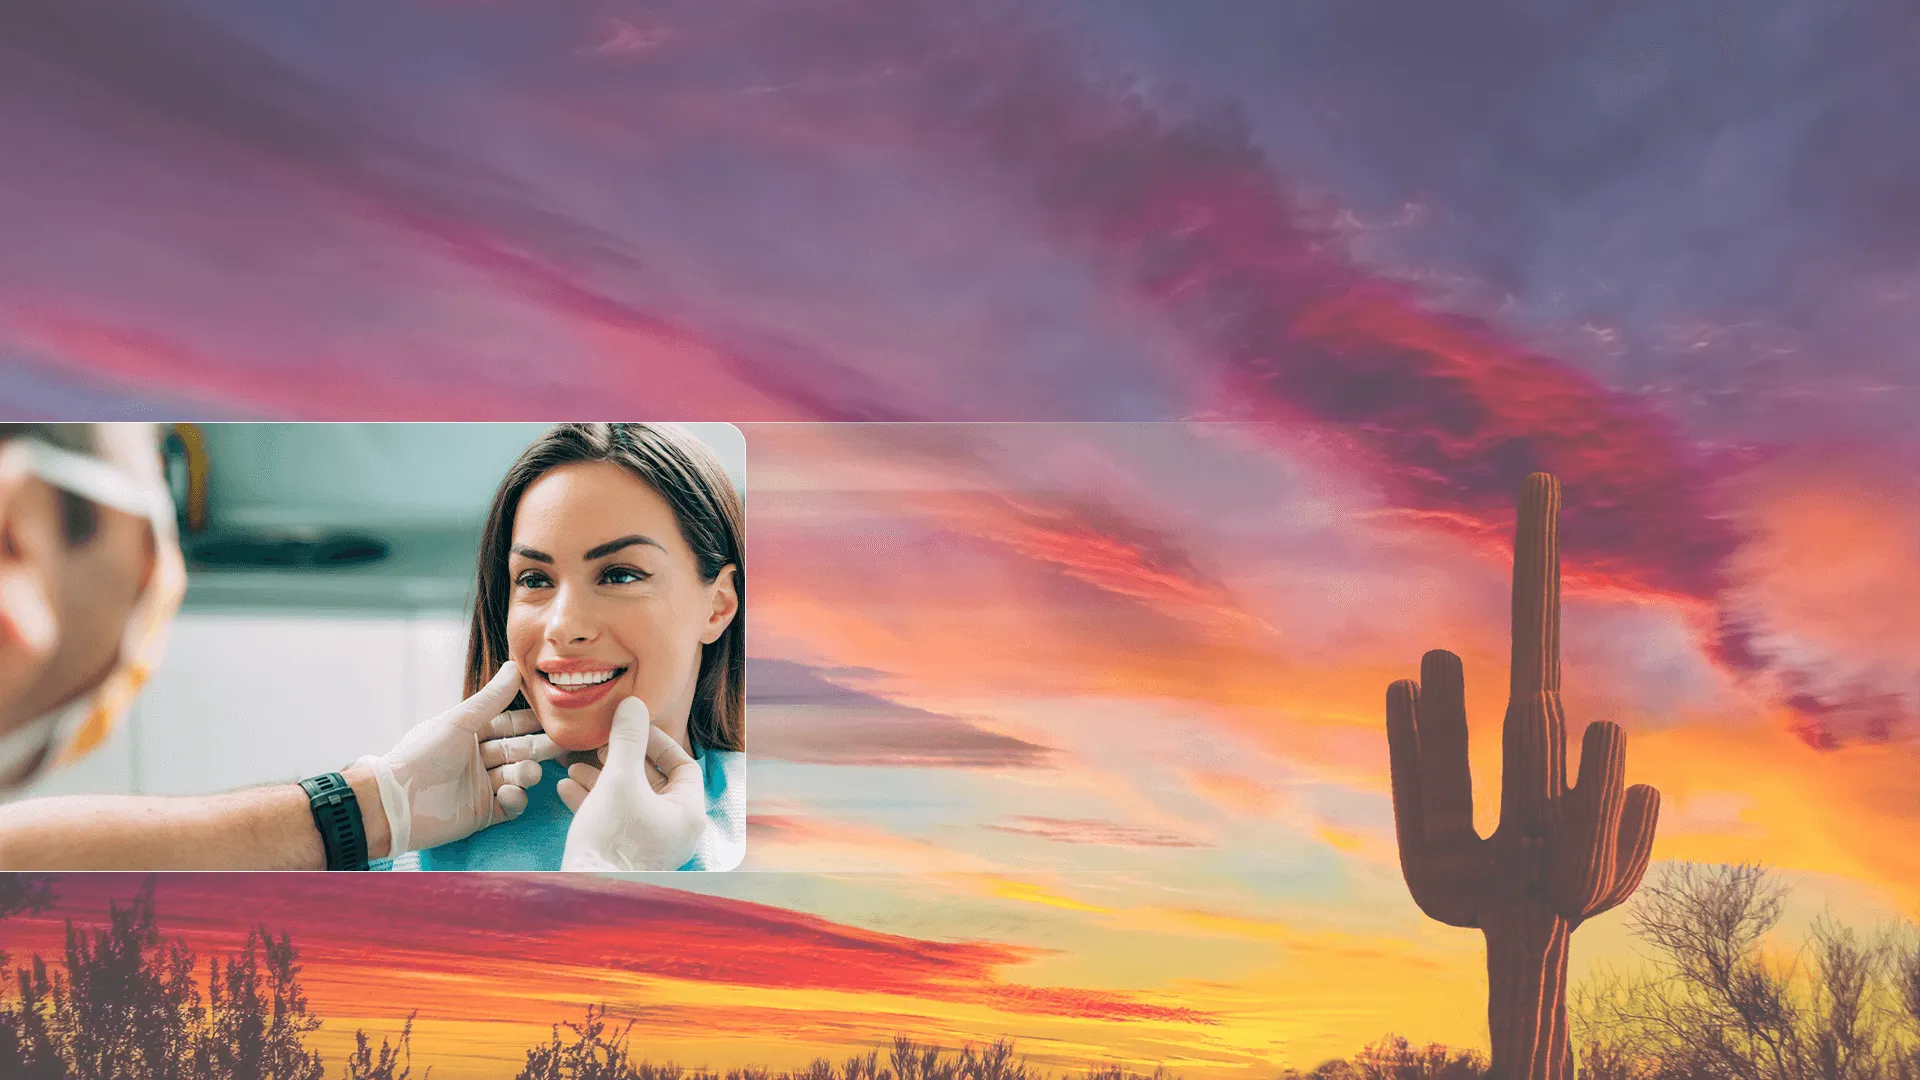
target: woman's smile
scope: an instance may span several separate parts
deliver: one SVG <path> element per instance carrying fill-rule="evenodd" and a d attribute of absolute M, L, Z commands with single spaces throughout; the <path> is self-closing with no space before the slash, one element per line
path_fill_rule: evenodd
<path fill-rule="evenodd" d="M 539 685 L 548 704 L 557 709 L 581 709 L 600 702 L 615 688 L 619 680 L 630 670 L 629 666 L 612 664 L 604 661 L 576 659 L 555 659 L 538 663 Z"/>

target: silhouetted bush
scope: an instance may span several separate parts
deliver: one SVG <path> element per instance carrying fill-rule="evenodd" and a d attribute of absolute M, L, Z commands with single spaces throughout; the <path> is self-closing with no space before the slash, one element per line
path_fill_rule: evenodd
<path fill-rule="evenodd" d="M 1177 1080 L 1176 1074 L 1172 1073 L 1163 1066 L 1158 1066 L 1151 1074 L 1141 1074 L 1115 1065 L 1102 1068 L 1097 1068 L 1086 1071 L 1073 1080 Z"/>
<path fill-rule="evenodd" d="M 1920 1075 L 1920 941 L 1911 925 L 1887 930 L 1871 939 L 1823 917 L 1791 958 L 1770 957 L 1766 940 L 1782 918 L 1785 890 L 1760 867 L 1681 864 L 1666 867 L 1642 888 L 1629 916 L 1631 933 L 1649 950 L 1647 970 L 1630 975 L 1602 971 L 1575 995 L 1574 1026 L 1581 1039 L 1581 1075 L 1588 1080 L 1913 1080 Z"/>
<path fill-rule="evenodd" d="M 1416 1046 L 1404 1037 L 1390 1036 L 1361 1050 L 1353 1059 L 1330 1059 L 1305 1074 L 1290 1069 L 1281 1080 L 1481 1080 L 1488 1076 L 1486 1059 L 1476 1052 L 1451 1049 L 1439 1044 Z"/>
<path fill-rule="evenodd" d="M 46 910 L 52 900 L 50 875 L 41 874 L 0 872 L 0 920 L 19 914 L 31 914 Z M 0 970 L 4 970 L 9 961 L 6 953 L 0 950 Z"/>
<path fill-rule="evenodd" d="M 378 1051 L 373 1050 L 364 1030 L 356 1031 L 356 1048 L 348 1057 L 343 1080 L 412 1080 L 411 1065 L 411 1036 L 416 1013 L 409 1016 L 395 1046 L 383 1038 Z M 422 1075 L 421 1080 L 428 1080 L 432 1071 L 429 1067 Z"/>
<path fill-rule="evenodd" d="M 0 920 L 21 913 L 35 913 L 45 910 L 51 903 L 51 876 L 44 874 L 0 872 Z"/>
<path fill-rule="evenodd" d="M 954 1053 L 901 1036 L 894 1039 L 886 1066 L 882 1066 L 878 1049 L 849 1058 L 838 1067 L 828 1058 L 818 1058 L 801 1069 L 785 1072 L 749 1068 L 729 1070 L 723 1076 L 705 1071 L 688 1071 L 672 1063 L 660 1065 L 634 1059 L 629 1048 L 630 1021 L 615 1029 L 604 1006 L 589 1006 L 583 1022 L 555 1024 L 549 1042 L 531 1050 L 516 1080 L 1044 1080 L 1021 1059 L 1015 1059 L 1012 1041 L 1002 1040 L 979 1049 L 967 1045 Z M 1113 1068 L 1085 1072 L 1081 1080 L 1146 1080 L 1150 1079 Z M 1156 1070 L 1150 1080 L 1177 1080 L 1163 1070 Z"/>
<path fill-rule="evenodd" d="M 603 1006 L 588 1006 L 584 1022 L 577 1024 L 570 1022 L 555 1025 L 550 1043 L 528 1051 L 526 1064 L 515 1080 L 640 1080 L 639 1066 L 629 1056 L 627 1045 L 632 1020 L 615 1032 L 611 1029 Z M 573 1034 L 572 1040 L 563 1042 L 561 1032 L 563 1028 Z"/>

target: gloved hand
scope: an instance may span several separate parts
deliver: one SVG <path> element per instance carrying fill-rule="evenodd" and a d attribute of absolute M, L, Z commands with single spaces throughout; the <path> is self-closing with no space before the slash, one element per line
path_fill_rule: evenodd
<path fill-rule="evenodd" d="M 675 871 L 692 858 L 707 822 L 704 777 L 701 766 L 662 730 L 652 725 L 645 703 L 631 696 L 617 707 L 608 746 L 601 752 L 602 767 L 576 763 L 558 786 L 558 794 L 575 816 L 568 833 L 561 868 L 568 871 Z"/>
<path fill-rule="evenodd" d="M 544 734 L 531 710 L 505 711 L 522 687 L 518 668 L 510 661 L 478 692 L 446 712 L 416 726 L 384 757 L 363 757 L 358 763 L 374 773 L 391 834 L 390 857 L 459 840 L 482 828 L 518 816 L 528 804 L 525 789 L 540 780 L 540 761 L 560 757 L 564 752 Z"/>

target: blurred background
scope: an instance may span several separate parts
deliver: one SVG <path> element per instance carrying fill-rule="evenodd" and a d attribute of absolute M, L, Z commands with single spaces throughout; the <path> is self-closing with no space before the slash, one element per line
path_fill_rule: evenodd
<path fill-rule="evenodd" d="M 363 754 L 384 752 L 407 728 L 460 700 L 469 601 L 481 527 L 495 488 L 519 453 L 551 425 L 537 423 L 235 424 L 172 425 L 167 459 L 189 564 L 189 590 L 161 669 L 107 746 L 75 767 L 49 775 L 32 793 L 187 794 L 290 780 L 342 767 Z M 717 453 L 739 491 L 745 491 L 745 442 L 739 430 L 727 424 L 683 424 Z"/>

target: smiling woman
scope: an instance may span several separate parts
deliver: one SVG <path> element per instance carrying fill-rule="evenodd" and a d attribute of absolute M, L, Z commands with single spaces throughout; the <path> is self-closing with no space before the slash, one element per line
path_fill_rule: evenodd
<path fill-rule="evenodd" d="M 558 425 L 526 450 L 508 472 L 495 495 L 482 539 L 465 677 L 470 695 L 510 660 L 525 674 L 515 709 L 530 709 L 561 759 L 542 762 L 537 779 L 527 764 L 526 806 L 515 819 L 419 854 L 420 869 L 560 870 L 569 826 L 613 739 L 616 710 L 631 697 L 644 702 L 651 723 L 700 764 L 708 817 L 695 853 L 680 869 L 731 869 L 744 854 L 744 800 L 738 759 L 744 748 L 744 568 L 740 495 L 712 450 L 678 428 L 638 424 Z M 648 778 L 658 790 L 666 776 L 649 761 Z"/>
<path fill-rule="evenodd" d="M 473 680 L 485 679 L 500 659 L 512 659 L 528 674 L 529 699 L 549 736 L 567 751 L 596 750 L 606 744 L 617 700 L 635 695 L 647 702 L 654 721 L 691 752 L 690 728 L 697 713 L 706 746 L 739 750 L 738 709 L 725 708 L 725 635 L 738 625 L 739 561 L 714 534 L 699 552 L 681 536 L 714 531 L 683 526 L 674 506 L 629 465 L 589 461 L 554 467 L 526 487 L 512 525 L 505 579 L 485 582 L 489 623 L 476 623 Z M 504 599 L 507 657 L 498 657 L 490 634 Z M 705 672 L 708 693 L 695 710 Z M 708 646 L 715 646 L 713 661 L 704 660 Z"/>

